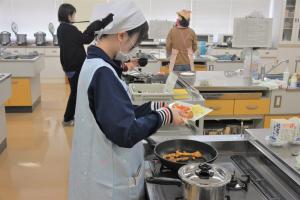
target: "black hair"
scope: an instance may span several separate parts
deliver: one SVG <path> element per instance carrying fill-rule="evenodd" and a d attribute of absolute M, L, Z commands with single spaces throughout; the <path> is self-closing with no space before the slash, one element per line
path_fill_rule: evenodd
<path fill-rule="evenodd" d="M 146 22 L 139 26 L 135 28 L 128 31 L 127 32 L 127 33 L 129 36 L 130 37 L 135 34 L 138 33 L 139 35 L 137 41 L 135 45 L 136 46 L 144 40 L 148 39 L 148 35 L 149 27 L 147 20 Z"/>
<path fill-rule="evenodd" d="M 61 4 L 58 11 L 58 18 L 59 22 L 63 22 L 70 23 L 69 16 L 74 15 L 72 14 L 76 13 L 76 9 L 73 5 L 65 3 L 63 4 Z"/>
<path fill-rule="evenodd" d="M 185 27 L 189 27 L 190 20 L 185 19 L 182 15 L 181 17 L 180 15 L 181 19 L 179 19 L 179 22 L 180 26 Z"/>

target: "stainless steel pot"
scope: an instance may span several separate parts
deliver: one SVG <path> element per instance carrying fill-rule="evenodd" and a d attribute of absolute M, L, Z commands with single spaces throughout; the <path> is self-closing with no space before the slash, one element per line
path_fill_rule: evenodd
<path fill-rule="evenodd" d="M 27 43 L 27 34 L 19 34 L 15 35 L 17 36 L 17 45 L 26 45 Z"/>
<path fill-rule="evenodd" d="M 226 195 L 226 185 L 230 182 L 231 178 L 231 174 L 224 168 L 216 165 L 210 164 L 204 164 L 195 163 L 189 164 L 184 166 L 180 168 L 178 172 L 179 176 L 183 183 L 184 187 L 184 196 L 185 200 L 219 200 L 230 199 L 230 197 Z"/>
<path fill-rule="evenodd" d="M 9 32 L 5 31 L 4 31 L 0 33 L 0 42 L 2 46 L 6 46 L 6 45 L 10 44 L 11 40 L 11 34 Z"/>
<path fill-rule="evenodd" d="M 37 46 L 41 46 L 46 44 L 46 34 L 44 32 L 38 31 L 40 32 L 37 32 L 34 34 L 35 38 L 35 42 Z"/>

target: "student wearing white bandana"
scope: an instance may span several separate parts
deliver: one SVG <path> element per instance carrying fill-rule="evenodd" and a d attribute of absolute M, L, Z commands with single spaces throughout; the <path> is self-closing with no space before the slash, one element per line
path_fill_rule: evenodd
<path fill-rule="evenodd" d="M 141 42 L 143 38 L 147 36 L 148 24 L 143 14 L 131 0 L 112 0 L 108 4 L 98 7 L 94 10 L 93 18 L 98 19 L 110 12 L 114 15 L 112 22 L 102 30 L 97 32 L 96 44 L 89 47 L 87 53 L 87 57 L 82 68 L 79 79 L 74 133 L 69 182 L 69 200 L 135 200 L 144 199 L 144 150 L 141 141 L 155 133 L 160 127 L 172 123 L 176 125 L 182 125 L 183 121 L 180 115 L 176 111 L 166 107 L 162 104 L 149 103 L 139 106 L 132 105 L 127 86 L 121 79 L 122 69 L 119 62 L 114 59 L 119 55 L 127 53 Z"/>

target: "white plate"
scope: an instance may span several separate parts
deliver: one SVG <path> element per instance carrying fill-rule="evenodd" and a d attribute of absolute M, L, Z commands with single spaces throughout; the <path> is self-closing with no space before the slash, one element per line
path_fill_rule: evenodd
<path fill-rule="evenodd" d="M 194 121 L 198 120 L 202 118 L 208 114 L 213 111 L 212 109 L 204 107 L 205 106 L 200 105 L 203 109 L 203 113 L 199 114 L 200 115 L 193 116 L 193 118 L 192 119 L 188 119 L 188 121 Z M 196 104 L 192 104 L 180 101 L 176 101 L 174 102 L 170 104 L 169 103 L 169 108 L 173 108 L 171 107 L 175 104 L 177 104 L 185 106 L 191 107 Z"/>
<path fill-rule="evenodd" d="M 180 74 L 180 75 L 187 76 L 194 76 L 196 74 L 193 72 L 183 72 L 181 73 Z"/>

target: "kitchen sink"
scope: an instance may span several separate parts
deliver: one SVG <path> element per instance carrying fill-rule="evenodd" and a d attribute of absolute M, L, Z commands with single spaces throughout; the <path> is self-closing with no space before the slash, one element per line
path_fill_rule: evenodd
<path fill-rule="evenodd" d="M 5 56 L 0 59 L 5 60 L 33 60 L 39 57 L 39 55 L 33 54 L 32 55 L 30 54 L 28 55 L 11 55 Z"/>
<path fill-rule="evenodd" d="M 19 57 L 16 55 L 10 55 L 12 56 L 8 56 L 1 58 L 7 60 L 13 59 L 17 59 Z"/>
<path fill-rule="evenodd" d="M 267 73 L 266 78 L 270 79 L 283 80 L 283 74 L 282 73 L 280 74 L 268 74 Z"/>
<path fill-rule="evenodd" d="M 19 54 L 18 59 L 34 59 L 38 57 L 38 55 L 20 55 Z"/>

